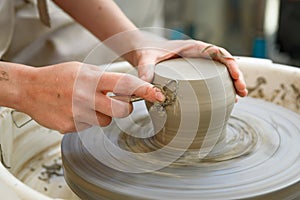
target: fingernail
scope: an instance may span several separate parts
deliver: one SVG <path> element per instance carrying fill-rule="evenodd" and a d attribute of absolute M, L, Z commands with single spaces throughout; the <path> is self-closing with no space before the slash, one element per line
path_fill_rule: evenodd
<path fill-rule="evenodd" d="M 165 101 L 165 96 L 160 92 L 156 92 L 156 99 L 161 102 Z"/>

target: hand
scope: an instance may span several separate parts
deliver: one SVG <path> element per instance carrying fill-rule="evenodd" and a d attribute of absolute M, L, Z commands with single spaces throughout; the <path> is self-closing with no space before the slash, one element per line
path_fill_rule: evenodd
<path fill-rule="evenodd" d="M 28 67 L 26 74 L 30 74 L 30 79 L 25 79 L 21 83 L 22 90 L 20 96 L 22 100 L 17 110 L 27 113 L 36 121 L 40 124 L 51 129 L 57 130 L 63 133 L 71 132 L 81 130 L 93 125 L 107 126 L 111 121 L 111 117 L 124 117 L 130 114 L 132 107 L 131 103 L 111 98 L 106 94 L 109 92 L 125 95 L 135 95 L 152 102 L 159 101 L 164 101 L 164 97 L 161 92 L 156 90 L 152 85 L 136 77 L 126 74 L 106 72 L 101 71 L 97 67 L 76 62 L 69 62 L 41 68 L 34 68 Z"/>
<path fill-rule="evenodd" d="M 151 82 L 153 78 L 154 72 L 154 68 L 155 64 L 168 59 L 178 57 L 200 57 L 204 58 L 213 59 L 222 63 L 226 65 L 233 81 L 237 94 L 242 97 L 246 96 L 248 92 L 246 86 L 243 75 L 238 66 L 235 60 L 229 52 L 222 48 L 206 43 L 200 41 L 188 40 L 163 40 L 158 42 L 154 42 L 144 45 L 151 48 L 139 48 L 135 53 L 135 59 L 134 65 L 137 66 L 140 78 L 146 81 Z"/>

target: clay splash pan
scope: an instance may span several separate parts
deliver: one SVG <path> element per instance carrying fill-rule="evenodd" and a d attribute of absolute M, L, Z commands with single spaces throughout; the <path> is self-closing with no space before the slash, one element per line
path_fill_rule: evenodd
<path fill-rule="evenodd" d="M 299 187 L 298 181 L 300 177 L 300 150 L 299 146 L 300 136 L 300 116 L 292 111 L 265 101 L 248 97 L 240 100 L 234 107 L 225 127 L 213 148 L 204 158 L 199 159 L 199 149 L 190 148 L 184 151 L 171 147 L 161 150 L 165 146 L 154 137 L 148 138 L 139 138 L 125 133 L 114 122 L 104 130 L 98 127 L 93 127 L 84 131 L 64 136 L 62 143 L 62 157 L 65 179 L 74 192 L 82 199 L 223 199 L 282 199 L 294 194 L 298 191 Z M 134 106 L 142 119 L 146 108 L 142 102 Z"/>

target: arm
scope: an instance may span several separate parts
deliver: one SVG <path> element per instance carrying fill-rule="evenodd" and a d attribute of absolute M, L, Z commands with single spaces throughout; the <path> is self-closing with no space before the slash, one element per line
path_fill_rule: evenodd
<path fill-rule="evenodd" d="M 99 39 L 99 40 L 104 41 L 117 34 L 126 32 L 126 34 L 118 35 L 121 37 L 115 37 L 113 41 L 109 41 L 105 44 L 116 52 L 123 55 L 122 56 L 133 65 L 137 64 L 131 50 L 136 49 L 142 39 L 142 36 L 134 24 L 129 20 L 115 3 L 113 0 L 71 0 L 53 0 L 56 4 L 66 12 L 79 23 L 83 26 Z"/>
<path fill-rule="evenodd" d="M 153 78 L 155 64 L 164 60 L 179 56 L 186 57 L 204 57 L 216 60 L 226 65 L 232 78 L 238 95 L 243 96 L 247 95 L 246 85 L 244 81 L 243 75 L 240 71 L 235 61 L 229 53 L 225 49 L 214 46 L 210 48 L 212 45 L 204 42 L 188 40 L 189 41 L 155 41 L 148 37 L 143 37 L 142 33 L 136 28 L 133 24 L 122 12 L 112 0 L 75 0 L 71 1 L 61 0 L 54 0 L 60 7 L 68 13 L 76 20 L 102 41 L 106 40 L 119 33 L 118 37 L 113 38 L 114 41 L 105 41 L 105 44 L 121 55 L 134 66 L 136 66 L 138 70 L 140 78 L 146 81 L 151 82 Z"/>
<path fill-rule="evenodd" d="M 3 62 L 0 62 L 0 105 L 3 106 L 10 107 L 16 109 L 18 109 L 21 102 L 20 99 L 20 83 L 22 82 L 20 78 L 26 74 L 28 73 L 29 68 L 22 66 L 22 65 Z"/>
<path fill-rule="evenodd" d="M 114 2 L 113 0 L 74 0 L 70 1 L 66 0 L 54 0 L 54 2 L 77 21 L 81 24 L 102 41 L 110 37 L 115 34 L 122 32 L 135 30 L 136 28 L 134 24 L 128 19 Z"/>
<path fill-rule="evenodd" d="M 0 105 L 16 109 L 29 115 L 40 124 L 51 129 L 57 130 L 63 133 L 81 130 L 93 125 L 105 126 L 109 124 L 112 117 L 124 117 L 130 114 L 132 107 L 131 103 L 117 100 L 107 96 L 106 92 L 112 92 L 124 95 L 136 95 L 142 97 L 151 102 L 160 101 L 164 101 L 164 96 L 149 83 L 130 75 L 117 73 L 103 72 L 94 66 L 75 62 L 68 62 L 40 68 L 36 68 L 12 63 L 0 62 Z"/>
<path fill-rule="evenodd" d="M 105 126 L 109 124 L 112 117 L 125 117 L 132 111 L 132 107 L 131 103 L 125 102 L 110 98 L 105 94 L 108 92 L 114 92 L 125 95 L 134 95 L 139 96 L 151 102 L 160 101 L 164 101 L 164 96 L 150 84 L 130 75 L 105 72 L 100 71 L 97 67 L 75 62 L 62 63 L 54 65 L 37 68 L 14 63 L 0 62 L 0 106 L 9 107 L 25 113 L 29 115 L 40 124 L 51 129 L 57 130 L 63 133 L 84 129 L 92 125 L 98 125 Z M 73 0 L 75 1 L 55 1 L 59 4 L 68 12 L 101 40 L 104 40 L 114 34 L 124 31 L 128 31 L 136 29 L 134 25 L 125 17 L 113 1 L 92 1 L 92 5 L 85 1 Z M 95 88 L 87 88 L 84 86 L 92 86 Z M 80 80 L 84 83 L 77 85 Z M 125 84 L 127 88 L 122 88 Z M 98 20 L 89 20 L 91 19 L 100 19 Z M 111 26 L 112 22 L 115 26 Z"/>

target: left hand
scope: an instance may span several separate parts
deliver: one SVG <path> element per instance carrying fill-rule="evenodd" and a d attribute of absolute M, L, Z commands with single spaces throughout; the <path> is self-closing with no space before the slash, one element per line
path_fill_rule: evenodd
<path fill-rule="evenodd" d="M 165 41 L 154 42 L 149 45 L 145 44 L 147 48 L 141 48 L 135 52 L 135 58 L 133 64 L 137 67 L 140 78 L 146 81 L 150 82 L 153 80 L 154 72 L 154 68 L 156 64 L 160 62 L 171 58 L 180 57 L 200 57 L 204 58 L 213 59 L 222 63 L 225 64 L 230 74 L 234 84 L 237 94 L 242 97 L 246 96 L 248 92 L 246 86 L 243 75 L 238 66 L 235 60 L 229 52 L 223 48 L 212 45 L 201 41 L 189 40 L 163 40 Z"/>

